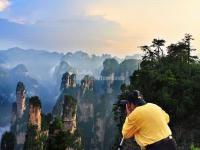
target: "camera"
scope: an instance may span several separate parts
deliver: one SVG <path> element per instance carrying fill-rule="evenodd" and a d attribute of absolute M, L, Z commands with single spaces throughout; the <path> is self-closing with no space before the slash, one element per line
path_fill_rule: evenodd
<path fill-rule="evenodd" d="M 132 104 L 140 106 L 145 104 L 146 103 L 143 98 L 143 97 L 140 92 L 141 91 L 135 90 L 132 91 L 128 93 L 127 94 L 127 98 L 125 99 L 120 100 L 116 103 L 112 105 L 114 105 L 119 107 L 123 107 L 127 104 L 130 103 L 134 103 Z"/>
<path fill-rule="evenodd" d="M 126 100 L 120 100 L 116 103 L 112 105 L 119 106 L 124 106 L 130 101 Z"/>

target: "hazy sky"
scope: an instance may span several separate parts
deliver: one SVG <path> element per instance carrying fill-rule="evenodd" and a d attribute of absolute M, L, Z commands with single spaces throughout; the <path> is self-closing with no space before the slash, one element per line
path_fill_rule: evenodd
<path fill-rule="evenodd" d="M 16 46 L 24 48 L 47 49 L 65 52 L 79 50 L 84 50 L 90 53 L 100 54 L 103 53 L 110 53 L 114 55 L 121 56 L 130 55 L 139 51 L 137 47 L 145 44 L 149 44 L 153 38 L 163 38 L 168 41 L 168 45 L 171 42 L 175 42 L 183 38 L 185 33 L 190 33 L 194 36 L 195 40 L 193 43 L 194 47 L 200 48 L 200 0 L 0 0 L 0 49 L 4 49 Z"/>

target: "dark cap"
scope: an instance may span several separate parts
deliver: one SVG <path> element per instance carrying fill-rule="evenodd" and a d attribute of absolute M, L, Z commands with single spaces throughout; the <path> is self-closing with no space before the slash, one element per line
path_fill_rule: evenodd
<path fill-rule="evenodd" d="M 143 98 L 143 97 L 140 92 L 141 91 L 135 90 L 133 90 L 133 91 L 129 93 L 127 99 L 125 100 L 121 100 L 120 102 L 123 106 L 123 104 L 127 104 L 129 102 L 130 103 L 134 103 L 132 104 L 140 106 L 145 104 L 146 103 Z"/>

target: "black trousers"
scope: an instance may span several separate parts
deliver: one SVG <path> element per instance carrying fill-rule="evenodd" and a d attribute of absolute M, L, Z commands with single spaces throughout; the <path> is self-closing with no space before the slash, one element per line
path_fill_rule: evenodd
<path fill-rule="evenodd" d="M 175 140 L 173 139 L 167 138 L 158 142 L 147 146 L 146 149 L 147 150 L 177 150 L 177 145 Z"/>

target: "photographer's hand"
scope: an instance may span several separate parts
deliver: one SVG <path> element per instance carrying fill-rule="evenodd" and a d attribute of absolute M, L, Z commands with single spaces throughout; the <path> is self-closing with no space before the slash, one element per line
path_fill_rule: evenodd
<path fill-rule="evenodd" d="M 126 104 L 126 112 L 128 117 L 131 112 L 129 109 L 128 104 Z"/>

